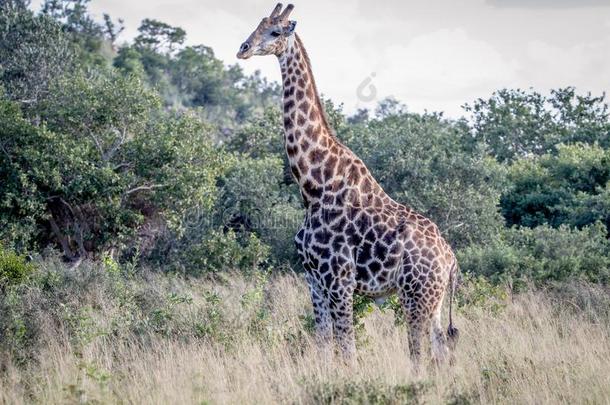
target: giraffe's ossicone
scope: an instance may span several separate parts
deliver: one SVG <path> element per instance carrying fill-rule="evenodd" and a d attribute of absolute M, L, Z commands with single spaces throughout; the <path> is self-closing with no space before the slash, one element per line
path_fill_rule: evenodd
<path fill-rule="evenodd" d="M 280 63 L 283 83 L 283 118 L 285 130 L 285 146 L 292 174 L 299 185 L 306 209 L 304 222 L 294 240 L 304 266 L 313 304 L 318 342 L 328 344 L 334 336 L 345 356 L 352 357 L 355 353 L 353 321 L 353 294 L 358 293 L 378 299 L 397 293 L 409 327 L 409 349 L 416 362 L 420 355 L 421 335 L 430 330 L 433 358 L 441 363 L 449 354 L 448 343 L 455 344 L 457 330 L 452 324 L 450 307 L 447 337 L 441 326 L 441 307 L 446 291 L 453 295 L 458 269 L 454 253 L 433 222 L 409 208 L 394 201 L 386 194 L 360 159 L 337 139 L 327 121 L 316 87 L 308 57 L 302 42 L 295 32 L 296 22 L 287 19 L 294 6 L 289 5 L 283 10 L 279 3 L 269 17 L 264 18 L 240 49 L 236 57 L 246 59 L 254 55 L 276 55 Z"/>

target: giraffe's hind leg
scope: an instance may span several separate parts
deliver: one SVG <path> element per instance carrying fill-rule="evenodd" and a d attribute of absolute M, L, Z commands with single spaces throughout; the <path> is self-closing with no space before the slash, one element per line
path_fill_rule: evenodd
<path fill-rule="evenodd" d="M 401 302 L 406 320 L 409 326 L 409 348 L 412 362 L 417 369 L 420 366 L 423 340 L 426 332 L 429 332 L 430 340 L 430 346 L 432 358 L 436 365 L 440 365 L 449 359 L 450 361 L 450 353 L 441 321 L 442 297 L 434 302 L 418 300 L 419 295 L 413 296 L 403 293 L 401 297 Z"/>
<path fill-rule="evenodd" d="M 450 353 L 441 321 L 442 297 L 438 303 L 436 308 L 432 314 L 430 325 L 430 337 L 432 357 L 436 365 L 440 365 L 450 358 Z"/>
<path fill-rule="evenodd" d="M 418 370 L 421 361 L 422 341 L 423 335 L 429 324 L 429 317 L 424 314 L 419 307 L 417 299 L 404 290 L 400 292 L 399 297 L 405 319 L 409 326 L 408 335 L 408 339 L 410 356 L 414 369 Z"/>
<path fill-rule="evenodd" d="M 414 367 L 414 368 L 418 369 L 421 361 L 422 341 L 423 333 L 426 327 L 426 322 L 422 319 L 412 319 L 408 321 L 409 325 L 409 349 L 411 361 Z"/>

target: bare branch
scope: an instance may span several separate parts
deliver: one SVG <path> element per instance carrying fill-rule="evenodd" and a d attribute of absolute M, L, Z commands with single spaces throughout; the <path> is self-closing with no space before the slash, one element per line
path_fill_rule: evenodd
<path fill-rule="evenodd" d="M 119 135 L 116 140 L 113 144 L 102 156 L 102 161 L 107 161 L 111 159 L 122 145 L 123 145 L 127 137 L 127 128 L 125 125 L 121 131 L 116 130 L 114 131 L 119 133 Z"/>
<path fill-rule="evenodd" d="M 82 257 L 86 257 L 87 255 L 86 248 L 85 250 L 83 239 L 84 241 L 83 229 L 77 220 L 76 219 L 74 223 L 75 233 L 75 238 L 78 246 L 79 252 L 79 256 Z"/>
<path fill-rule="evenodd" d="M 460 222 L 453 225 L 448 226 L 447 229 L 448 230 L 452 230 L 460 228 L 466 224 L 462 222 Z"/>
<path fill-rule="evenodd" d="M 125 196 L 141 191 L 151 191 L 154 189 L 162 188 L 168 186 L 164 184 L 153 184 L 151 185 L 145 185 L 139 186 L 125 192 Z"/>
<path fill-rule="evenodd" d="M 99 152 L 102 157 L 103 155 L 103 150 L 98 140 L 95 136 L 96 135 L 90 134 L 90 136 L 94 142 L 98 151 Z"/>
<path fill-rule="evenodd" d="M 113 167 L 113 170 L 116 171 L 124 168 L 128 168 L 133 166 L 133 164 L 131 163 L 121 163 Z"/>
<path fill-rule="evenodd" d="M 12 158 L 6 149 L 4 144 L 0 143 L 0 149 L 7 157 L 10 163 L 11 162 L 12 164 Z"/>
<path fill-rule="evenodd" d="M 52 231 L 55 235 L 58 241 L 61 246 L 65 256 L 72 261 L 74 258 L 74 254 L 71 248 L 70 248 L 68 239 L 61 231 L 58 225 L 52 216 L 49 221 Z"/>
<path fill-rule="evenodd" d="M 69 268 L 70 271 L 74 270 L 79 267 L 82 262 L 83 258 L 84 257 L 79 257 L 75 259 L 77 260 L 73 260 Z"/>
<path fill-rule="evenodd" d="M 74 210 L 70 204 L 63 199 L 63 198 L 60 197 L 58 198 L 61 203 L 66 206 L 74 218 L 75 217 L 76 217 Z"/>

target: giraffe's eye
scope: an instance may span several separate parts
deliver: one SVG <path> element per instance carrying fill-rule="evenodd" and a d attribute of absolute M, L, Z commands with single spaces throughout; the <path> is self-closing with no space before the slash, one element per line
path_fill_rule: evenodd
<path fill-rule="evenodd" d="M 278 31 L 272 31 L 270 35 L 273 37 L 278 37 L 282 34 Z"/>

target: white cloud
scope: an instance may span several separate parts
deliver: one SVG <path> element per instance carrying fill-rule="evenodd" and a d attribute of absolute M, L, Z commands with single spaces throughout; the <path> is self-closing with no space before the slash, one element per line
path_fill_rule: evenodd
<path fill-rule="evenodd" d="M 453 115 L 459 115 L 461 102 L 476 97 L 480 94 L 509 84 L 514 81 L 516 76 L 517 62 L 513 60 L 508 60 L 497 50 L 487 42 L 469 37 L 464 29 L 441 30 L 418 36 L 405 45 L 393 45 L 385 48 L 381 58 L 383 64 L 379 68 L 375 82 L 380 93 L 391 95 L 406 102 L 407 106 L 419 110 L 426 108 L 433 110 L 448 107 L 448 101 L 455 103 L 449 112 Z"/>
<path fill-rule="evenodd" d="M 580 84 L 580 90 L 598 92 L 610 88 L 610 47 L 610 36 L 605 40 L 600 40 L 568 47 L 560 47 L 541 41 L 532 41 L 527 44 L 528 68 L 527 72 L 522 72 L 529 80 L 532 85 L 542 86 L 546 88 L 563 87 L 576 83 Z"/>

